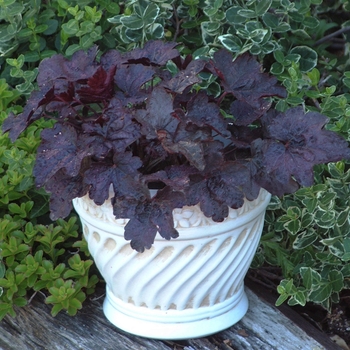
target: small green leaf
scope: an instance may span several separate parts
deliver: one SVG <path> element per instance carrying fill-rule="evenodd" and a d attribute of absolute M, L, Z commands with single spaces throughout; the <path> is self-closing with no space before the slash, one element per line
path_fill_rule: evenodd
<path fill-rule="evenodd" d="M 134 30 L 143 28 L 144 24 L 142 19 L 139 17 L 135 15 L 131 15 L 129 16 L 121 17 L 120 20 L 123 25 L 129 29 Z"/>
<path fill-rule="evenodd" d="M 343 289 L 344 285 L 344 278 L 343 274 L 339 271 L 335 270 L 331 270 L 328 275 L 328 279 L 330 282 L 332 286 L 333 290 L 333 292 L 339 292 Z"/>
<path fill-rule="evenodd" d="M 154 23 L 148 28 L 148 32 L 151 34 L 151 38 L 154 39 L 162 39 L 164 36 L 164 27 L 159 23 Z"/>
<path fill-rule="evenodd" d="M 314 291 L 309 294 L 309 300 L 315 302 L 315 303 L 319 303 L 323 302 L 329 298 L 332 292 L 332 287 L 331 283 L 323 283 Z"/>
<path fill-rule="evenodd" d="M 108 12 L 113 15 L 118 15 L 120 12 L 120 7 L 117 3 L 113 2 L 109 2 L 108 0 L 106 8 L 107 12 Z"/>
<path fill-rule="evenodd" d="M 294 242 L 293 243 L 293 249 L 301 250 L 309 246 L 315 242 L 318 238 L 318 236 L 314 230 L 312 229 L 310 229 L 310 230 L 302 232 L 301 234 L 298 234 Z"/>
<path fill-rule="evenodd" d="M 236 25 L 234 24 L 244 23 L 246 20 L 246 18 L 238 13 L 238 12 L 242 10 L 242 7 L 237 6 L 233 6 L 227 10 L 225 14 L 226 16 L 226 20 L 227 20 L 229 24 Z"/>
<path fill-rule="evenodd" d="M 301 229 L 301 224 L 300 220 L 293 220 L 284 224 L 284 228 L 290 233 L 293 235 L 295 235 L 298 231 L 299 233 L 300 227 Z"/>
<path fill-rule="evenodd" d="M 309 267 L 301 267 L 300 269 L 300 273 L 303 280 L 303 285 L 304 283 L 305 288 L 310 290 L 312 288 L 313 280 L 313 276 L 312 274 L 313 270 Z"/>
<path fill-rule="evenodd" d="M 279 296 L 275 303 L 275 307 L 276 305 L 277 307 L 283 304 L 289 297 L 289 295 L 285 294 L 283 294 Z"/>
<path fill-rule="evenodd" d="M 247 9 L 242 9 L 238 11 L 238 15 L 239 15 L 246 18 L 252 18 L 256 17 L 255 11 Z"/>
<path fill-rule="evenodd" d="M 302 202 L 305 206 L 307 209 L 309 213 L 313 213 L 316 207 L 318 202 L 317 198 L 306 198 L 302 200 Z"/>
<path fill-rule="evenodd" d="M 275 62 L 271 65 L 270 72 L 275 75 L 279 75 L 283 73 L 284 69 L 284 66 L 278 62 Z"/>
<path fill-rule="evenodd" d="M 319 82 L 320 78 L 320 73 L 318 69 L 316 68 L 313 69 L 309 72 L 307 74 L 311 81 L 312 86 L 317 86 Z"/>
<path fill-rule="evenodd" d="M 315 28 L 319 26 L 319 22 L 317 18 L 313 17 L 305 17 L 303 20 L 303 25 L 309 28 Z"/>
<path fill-rule="evenodd" d="M 277 33 L 283 33 L 289 31 L 291 28 L 289 24 L 285 22 L 280 23 L 275 29 L 274 27 L 274 32 Z"/>
<path fill-rule="evenodd" d="M 74 45 L 71 45 L 67 48 L 65 53 L 66 53 L 67 56 L 71 56 L 77 51 L 81 49 L 80 45 L 76 44 L 72 44 Z"/>
<path fill-rule="evenodd" d="M 340 227 L 344 225 L 344 224 L 349 222 L 349 212 L 350 208 L 348 207 L 344 210 L 339 212 L 336 221 L 337 219 L 337 225 Z"/>
<path fill-rule="evenodd" d="M 306 299 L 306 295 L 305 291 L 298 290 L 293 296 L 294 299 L 297 303 L 298 304 L 302 306 L 305 306 L 307 300 Z"/>
<path fill-rule="evenodd" d="M 55 33 L 57 31 L 59 23 L 58 20 L 54 19 L 48 19 L 46 22 L 47 26 L 46 30 L 42 33 L 45 35 L 51 35 Z"/>
<path fill-rule="evenodd" d="M 35 33 L 37 34 L 45 32 L 48 28 L 48 25 L 46 24 L 42 24 L 35 27 Z"/>
<path fill-rule="evenodd" d="M 265 14 L 269 9 L 272 3 L 272 0 L 261 0 L 255 3 L 255 12 L 256 16 L 261 16 Z"/>
<path fill-rule="evenodd" d="M 262 18 L 264 23 L 269 27 L 272 29 L 274 29 L 278 27 L 279 25 L 279 17 L 274 14 L 268 12 L 264 14 Z"/>
<path fill-rule="evenodd" d="M 142 40 L 143 35 L 143 31 L 141 30 L 136 30 L 126 29 L 125 31 L 125 35 L 127 39 L 127 42 L 138 42 Z"/>
<path fill-rule="evenodd" d="M 53 317 L 57 316 L 57 315 L 63 308 L 64 307 L 60 304 L 55 304 L 51 310 L 51 314 Z M 47 303 L 51 303 L 48 301 L 47 302 L 48 297 L 46 300 Z"/>
<path fill-rule="evenodd" d="M 66 23 L 62 24 L 62 29 L 66 34 L 71 35 L 75 35 L 79 30 L 79 22 L 73 18 Z"/>
<path fill-rule="evenodd" d="M 242 43 L 240 39 L 238 37 L 231 34 L 226 34 L 218 37 L 223 46 L 232 52 L 240 52 L 242 47 Z"/>
<path fill-rule="evenodd" d="M 274 57 L 278 63 L 282 64 L 284 61 L 285 57 L 282 51 L 278 50 L 276 50 L 276 52 L 275 50 L 273 54 L 274 56 Z"/>
<path fill-rule="evenodd" d="M 300 66 L 300 70 L 303 72 L 308 72 L 312 70 L 317 64 L 318 58 L 317 52 L 307 46 L 298 46 L 293 48 L 290 52 L 291 53 L 300 55 L 301 57 L 300 62 L 299 60 Z"/>

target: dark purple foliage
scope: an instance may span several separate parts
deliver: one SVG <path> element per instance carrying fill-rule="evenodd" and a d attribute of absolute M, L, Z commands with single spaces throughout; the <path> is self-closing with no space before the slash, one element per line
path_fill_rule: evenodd
<path fill-rule="evenodd" d="M 176 238 L 179 234 L 173 226 L 172 209 L 199 203 L 204 214 L 216 221 L 222 221 L 228 216 L 228 209 L 242 206 L 244 198 L 255 200 L 262 186 L 273 194 L 282 195 L 313 184 L 313 165 L 350 158 L 348 143 L 335 133 L 324 129 L 327 119 L 316 112 L 305 114 L 301 107 L 279 113 L 272 109 L 272 96 L 285 97 L 286 93 L 273 76 L 263 73 L 259 63 L 247 53 L 233 60 L 230 52 L 219 50 L 210 61 L 193 60 L 191 56 L 182 58 L 176 48 L 177 44 L 151 40 L 143 48 L 124 53 L 113 50 L 103 54 L 98 61 L 97 47 L 75 53 L 70 60 L 60 55 L 43 60 L 39 67 L 38 84 L 39 90 L 32 93 L 22 113 L 17 116 L 10 114 L 1 127 L 14 142 L 26 127 L 41 117 L 56 120 L 54 127 L 43 131 L 34 171 L 37 186 L 44 186 L 51 195 L 51 219 L 68 216 L 72 208 L 71 199 L 88 194 L 100 206 L 113 190 L 112 204 L 115 217 L 131 219 L 125 227 L 125 238 L 131 241 L 131 246 L 140 252 L 151 247 L 157 232 L 166 239 Z M 200 76 L 202 72 L 214 74 L 222 88 L 222 95 L 216 98 L 199 89 Z M 165 66 L 172 59 L 179 71 L 173 77 Z M 155 196 L 150 197 L 149 188 L 154 185 L 159 189 Z M 224 119 L 221 109 L 235 118 Z"/>

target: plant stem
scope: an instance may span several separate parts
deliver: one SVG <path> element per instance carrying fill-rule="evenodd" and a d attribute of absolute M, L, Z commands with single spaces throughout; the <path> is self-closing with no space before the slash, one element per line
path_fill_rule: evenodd
<path fill-rule="evenodd" d="M 335 37 L 346 32 L 350 31 L 350 26 L 349 26 L 342 28 L 326 36 L 315 42 L 313 46 L 317 46 L 325 42 L 330 40 Z"/>

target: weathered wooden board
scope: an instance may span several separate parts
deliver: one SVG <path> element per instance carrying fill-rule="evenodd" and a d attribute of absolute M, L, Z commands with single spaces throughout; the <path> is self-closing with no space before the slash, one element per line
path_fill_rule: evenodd
<path fill-rule="evenodd" d="M 321 345 L 318 341 L 309 336 L 305 332 L 273 306 L 259 298 L 251 290 L 247 289 L 248 297 L 250 301 L 250 308 L 247 314 L 239 323 L 224 331 L 207 338 L 194 339 L 183 341 L 164 341 L 142 338 L 128 334 L 112 326 L 103 315 L 102 306 L 103 299 L 89 301 L 85 303 L 83 309 L 73 318 L 62 312 L 54 318 L 50 316 L 50 307 L 43 302 L 44 298 L 38 294 L 29 306 L 17 310 L 17 318 L 6 317 L 0 324 L 0 348 L 4 350 L 100 350 L 219 350 L 304 350 L 321 350 L 338 349 L 333 343 Z"/>

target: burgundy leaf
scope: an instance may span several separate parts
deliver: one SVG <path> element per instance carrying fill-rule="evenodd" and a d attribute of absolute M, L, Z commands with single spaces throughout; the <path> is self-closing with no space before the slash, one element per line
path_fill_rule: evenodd
<path fill-rule="evenodd" d="M 114 216 L 118 219 L 126 219 L 133 218 L 135 215 L 136 208 L 139 204 L 139 200 L 135 198 L 128 196 L 114 196 L 111 201 L 113 208 L 113 212 Z M 144 198 L 144 200 L 150 199 L 149 195 Z"/>
<path fill-rule="evenodd" d="M 157 227 L 159 232 L 162 237 L 168 240 L 178 237 L 178 233 L 174 226 L 174 221 L 172 213 L 175 208 L 182 208 L 186 204 L 184 195 L 182 192 L 174 191 L 170 187 L 166 187 L 162 189 L 157 191 L 156 195 L 152 198 L 152 202 L 155 208 L 153 217 L 152 221 Z"/>
<path fill-rule="evenodd" d="M 143 66 L 139 64 L 140 65 L 125 65 L 118 69 L 115 75 L 115 82 L 120 89 L 124 92 L 126 92 L 129 94 L 135 94 L 135 88 L 138 93 L 140 87 L 148 81 L 151 80 L 155 72 L 152 67 L 147 67 L 145 71 Z"/>
<path fill-rule="evenodd" d="M 37 79 L 39 87 L 50 86 L 57 84 L 57 79 L 66 79 L 72 81 L 78 82 L 87 80 L 93 76 L 98 69 L 98 65 L 95 60 L 97 53 L 97 46 L 94 46 L 87 51 L 80 50 L 74 53 L 70 59 L 65 58 L 63 55 L 55 55 L 42 61 L 39 66 L 39 73 Z"/>
<path fill-rule="evenodd" d="M 112 98 L 108 107 L 104 112 L 103 116 L 95 121 L 90 123 L 83 124 L 82 129 L 91 136 L 98 135 L 102 137 L 101 142 L 109 149 L 113 149 L 116 153 L 120 153 L 140 137 L 140 126 L 132 120 L 132 117 L 128 109 L 123 107 L 122 102 L 116 98 Z"/>
<path fill-rule="evenodd" d="M 112 98 L 114 90 L 114 76 L 116 68 L 112 66 L 109 71 L 106 71 L 100 66 L 96 71 L 92 77 L 87 80 L 87 85 L 83 85 L 81 88 L 77 90 L 77 93 L 81 102 L 86 103 L 92 103 L 106 100 Z"/>
<path fill-rule="evenodd" d="M 143 253 L 145 249 L 150 249 L 154 241 L 155 237 L 157 233 L 157 227 L 150 220 L 153 212 L 148 213 L 147 208 L 142 207 L 143 210 L 142 215 L 136 215 L 131 219 L 129 221 L 125 227 L 124 232 L 124 236 L 125 240 L 130 240 L 131 248 L 135 250 L 140 253 Z"/>
<path fill-rule="evenodd" d="M 124 61 L 126 60 L 122 58 L 122 54 L 119 52 L 115 50 L 110 50 L 106 52 L 101 56 L 100 61 L 102 68 L 106 71 L 110 71 L 111 69 L 115 69 L 115 67 L 120 68 L 120 67 Z"/>
<path fill-rule="evenodd" d="M 189 199 L 191 206 L 200 203 L 201 209 L 206 216 L 211 217 L 215 221 L 222 221 L 228 216 L 228 207 L 236 209 L 242 206 L 245 198 L 252 200 L 258 197 L 259 191 L 259 186 L 252 180 L 251 167 L 249 163 L 227 161 L 220 167 L 205 176 L 194 175 L 196 176 L 190 176 L 191 181 L 186 191 L 187 198 Z"/>
<path fill-rule="evenodd" d="M 17 116 L 10 112 L 8 118 L 3 121 L 2 127 L 2 131 L 5 132 L 9 131 L 9 137 L 13 143 L 23 131 L 32 123 L 42 117 L 43 109 L 41 106 L 43 106 L 48 103 L 54 99 L 54 89 L 49 87 L 45 87 L 40 91 L 33 91 L 25 106 L 22 113 Z"/>
<path fill-rule="evenodd" d="M 171 95 L 167 93 L 164 89 L 160 87 L 156 87 L 153 91 L 147 102 L 146 110 L 136 110 L 136 117 L 142 126 L 141 131 L 148 139 L 157 138 L 158 136 L 157 130 L 164 130 L 171 134 L 174 133 L 179 123 L 179 121 L 172 115 L 173 111 L 173 101 Z"/>
<path fill-rule="evenodd" d="M 261 116 L 270 107 L 270 103 L 263 98 L 273 96 L 286 97 L 286 93 L 285 89 L 277 84 L 277 79 L 273 76 L 271 76 L 266 73 L 262 73 L 260 64 L 251 56 L 247 53 L 243 54 L 232 61 L 232 54 L 226 50 L 220 50 L 214 54 L 213 71 L 221 78 L 221 82 L 226 92 L 231 93 L 239 100 L 246 103 L 256 110 L 256 115 Z M 245 114 L 243 108 L 235 108 L 236 113 L 235 115 L 240 125 L 248 125 L 251 121 L 252 112 L 249 113 L 249 118 L 245 119 Z"/>
<path fill-rule="evenodd" d="M 219 170 L 219 173 L 214 176 L 208 181 L 208 185 L 212 193 L 214 193 L 217 198 L 223 198 L 225 203 L 230 207 L 236 209 L 243 205 L 242 199 L 245 198 L 252 201 L 258 197 L 260 187 L 253 181 L 251 171 L 251 165 L 249 161 L 226 161 Z"/>
<path fill-rule="evenodd" d="M 98 162 L 100 163 L 93 163 L 84 175 L 84 179 L 85 183 L 91 186 L 89 192 L 90 198 L 94 200 L 97 205 L 103 204 L 105 200 L 108 200 L 110 185 L 113 185 L 113 189 L 116 196 L 128 196 L 134 198 L 140 199 L 147 195 L 145 193 L 145 188 L 139 181 L 140 174 L 137 170 L 142 166 L 141 160 L 137 157 L 133 157 L 131 153 L 127 152 L 128 153 L 121 153 L 114 156 L 114 164 Z"/>
<path fill-rule="evenodd" d="M 157 192 L 156 196 L 141 203 L 135 208 L 135 213 L 126 226 L 124 236 L 126 240 L 131 240 L 131 247 L 139 252 L 143 252 L 145 249 L 149 249 L 153 244 L 157 231 L 164 238 L 168 240 L 178 237 L 178 233 L 174 226 L 172 213 L 175 208 L 181 208 L 185 203 L 183 193 L 173 191 L 167 187 Z M 137 229 L 142 226 L 142 230 Z"/>
<path fill-rule="evenodd" d="M 47 181 L 56 173 L 61 169 L 65 169 L 66 175 L 73 177 L 77 176 L 79 173 L 83 159 L 91 155 L 90 149 L 85 147 L 83 149 L 79 143 L 79 139 L 76 130 L 71 126 L 56 123 L 52 129 L 46 129 L 42 131 L 41 136 L 42 140 L 37 152 L 36 162 L 34 168 L 34 174 L 37 186 L 42 186 Z"/>
<path fill-rule="evenodd" d="M 70 81 L 61 79 L 63 80 L 60 80 L 60 84 L 56 84 L 54 85 L 55 97 L 54 101 L 59 102 L 61 102 L 67 104 L 71 104 L 72 102 L 76 102 L 76 87 L 74 83 Z M 51 109 L 54 111 L 58 109 L 59 107 L 60 106 L 56 105 Z"/>
<path fill-rule="evenodd" d="M 226 218 L 228 214 L 228 206 L 220 200 L 217 200 L 217 198 L 212 198 L 210 191 L 208 188 L 207 179 L 200 175 L 195 176 L 190 176 L 190 185 L 185 193 L 189 205 L 195 205 L 200 204 L 201 210 L 205 216 L 210 217 L 215 221 L 220 222 Z"/>
<path fill-rule="evenodd" d="M 173 63 L 175 63 L 175 64 L 179 70 L 183 70 L 187 68 L 187 67 L 193 60 L 193 56 L 190 54 L 189 54 L 184 57 L 186 58 L 182 58 L 181 56 L 178 56 L 172 59 Z"/>
<path fill-rule="evenodd" d="M 232 123 L 228 123 L 228 130 L 230 131 L 231 135 L 232 144 L 228 144 L 227 150 L 231 148 L 230 154 L 228 154 L 229 159 L 242 151 L 240 150 L 250 150 L 250 145 L 255 139 L 263 137 L 262 128 L 260 127 L 254 127 L 254 128 L 247 126 L 238 126 Z M 237 157 L 240 159 L 242 157 Z M 248 157 L 243 157 L 246 158 Z"/>
<path fill-rule="evenodd" d="M 271 193 L 280 195 L 285 192 L 290 192 L 290 185 L 293 178 L 303 186 L 311 186 L 313 183 L 313 165 L 339 161 L 345 158 L 349 159 L 350 155 L 350 151 L 347 147 L 347 142 L 339 135 L 323 128 L 327 121 L 326 117 L 316 112 L 311 112 L 304 114 L 302 106 L 291 109 L 284 113 L 269 113 L 262 119 L 264 130 L 264 136 L 266 140 L 257 140 L 252 143 L 252 151 L 256 162 L 261 168 L 257 174 L 260 185 L 264 180 L 271 184 L 268 189 Z M 278 188 L 272 184 L 272 178 L 278 178 L 278 183 L 286 185 Z"/>
<path fill-rule="evenodd" d="M 141 88 L 144 84 L 152 79 L 155 72 L 154 67 L 145 67 L 139 64 L 137 65 L 132 65 L 124 66 L 117 70 L 115 77 L 115 82 L 121 90 L 125 93 L 126 97 L 133 97 L 139 98 L 141 103 L 145 98 L 146 92 L 141 90 Z"/>
<path fill-rule="evenodd" d="M 133 50 L 133 51 L 124 54 L 123 57 L 130 63 L 141 63 L 144 65 L 164 65 L 170 60 L 174 58 L 179 56 L 179 52 L 175 48 L 179 43 L 172 42 L 154 41 L 151 40 L 146 42 L 143 48 Z"/>
<path fill-rule="evenodd" d="M 194 60 L 187 66 L 185 70 L 180 71 L 171 79 L 162 83 L 161 85 L 170 90 L 177 93 L 183 93 L 185 89 L 197 83 L 202 82 L 198 75 L 202 71 L 206 64 L 206 62 L 201 60 Z"/>
<path fill-rule="evenodd" d="M 88 185 L 84 184 L 81 176 L 79 175 L 73 177 L 66 174 L 62 168 L 54 175 L 49 179 L 45 185 L 47 192 L 51 193 L 50 200 L 50 208 L 51 212 L 50 216 L 51 220 L 55 221 L 59 218 L 65 218 L 71 213 L 72 209 L 72 200 L 77 197 L 81 197 L 87 194 L 89 189 Z"/>
<path fill-rule="evenodd" d="M 236 100 L 231 104 L 230 109 L 230 114 L 232 114 L 234 118 L 234 124 L 238 126 L 246 126 L 252 123 L 261 117 L 264 111 L 270 108 L 271 104 L 268 100 L 262 101 L 262 108 L 257 109 L 253 107 L 248 103 L 244 101 Z"/>
<path fill-rule="evenodd" d="M 180 191 L 187 187 L 190 181 L 189 176 L 198 173 L 197 169 L 191 166 L 182 164 L 178 166 L 174 165 L 163 170 L 150 174 L 144 175 L 143 178 L 146 183 L 155 182 L 162 182 L 168 187 L 172 188 L 173 190 Z"/>
<path fill-rule="evenodd" d="M 154 164 L 156 166 L 166 159 L 170 157 L 168 153 L 164 148 L 161 143 L 158 139 L 150 140 L 146 140 L 145 138 L 141 138 L 139 141 L 139 153 L 143 160 L 145 165 L 150 165 Z"/>
<path fill-rule="evenodd" d="M 171 153 L 180 153 L 184 155 L 189 161 L 192 165 L 201 170 L 205 168 L 206 164 L 204 158 L 204 154 L 203 141 L 208 141 L 212 139 L 211 134 L 211 130 L 208 128 L 199 128 L 194 125 L 187 125 L 183 123 L 180 123 L 177 128 L 176 132 L 172 135 L 165 130 L 158 130 L 157 134 L 158 138 L 161 142 L 164 149 Z"/>
<path fill-rule="evenodd" d="M 299 187 L 298 183 L 291 177 L 290 164 L 285 164 L 286 161 L 290 160 L 290 157 L 285 157 L 285 147 L 282 143 L 272 140 L 265 140 L 257 139 L 252 144 L 253 163 L 256 167 L 252 166 L 254 179 L 258 185 L 264 188 L 274 195 L 282 196 L 286 193 L 294 193 Z M 312 166 L 308 166 L 307 173 L 304 174 L 304 177 L 308 177 L 308 181 L 312 184 L 313 173 L 312 170 Z"/>
<path fill-rule="evenodd" d="M 187 112 L 184 120 L 190 121 L 200 127 L 208 126 L 216 131 L 216 132 L 225 136 L 231 136 L 227 129 L 227 123 L 224 119 L 217 104 L 208 101 L 208 96 L 204 93 L 198 93 L 188 102 L 187 107 Z"/>

